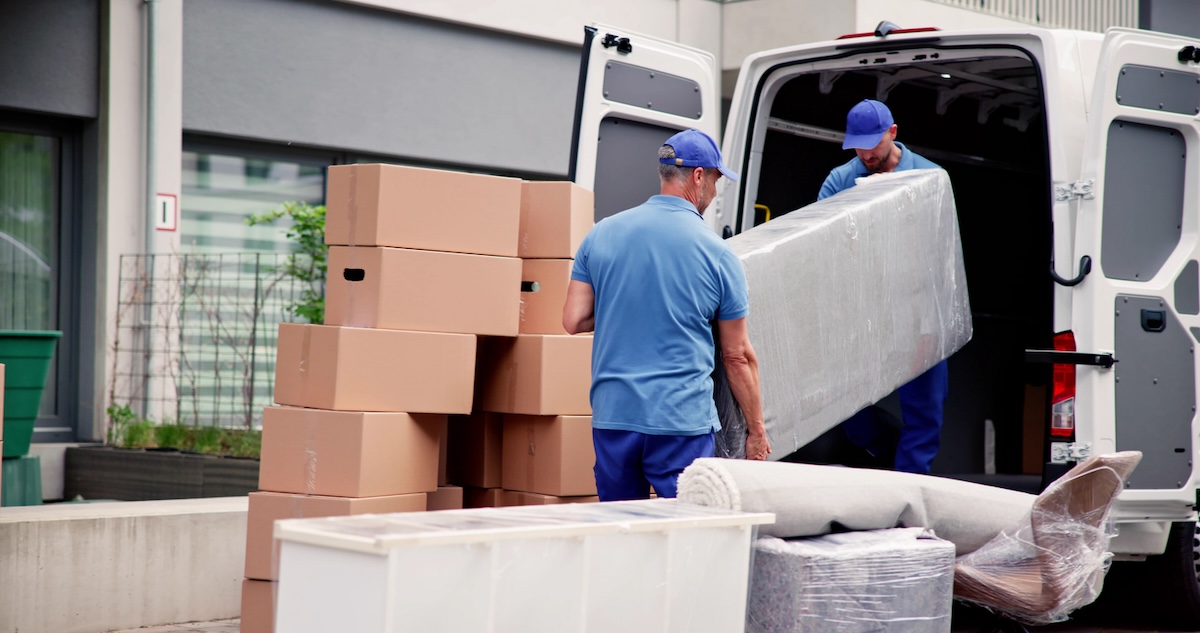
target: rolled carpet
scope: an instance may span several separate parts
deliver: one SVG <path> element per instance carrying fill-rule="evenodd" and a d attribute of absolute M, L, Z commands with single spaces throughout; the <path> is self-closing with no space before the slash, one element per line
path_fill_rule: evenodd
<path fill-rule="evenodd" d="M 957 556 L 972 552 L 1029 515 L 1036 496 L 978 484 L 924 475 L 829 466 L 713 458 L 705 458 L 694 461 L 678 478 L 678 499 L 683 502 L 749 512 L 771 512 L 776 514 L 776 524 L 760 526 L 759 534 L 787 538 L 819 535 L 839 531 L 880 529 L 898 527 L 925 527 L 955 545 Z"/>

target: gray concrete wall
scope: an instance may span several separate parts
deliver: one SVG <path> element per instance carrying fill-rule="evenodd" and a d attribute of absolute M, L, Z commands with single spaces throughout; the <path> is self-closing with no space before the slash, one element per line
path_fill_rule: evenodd
<path fill-rule="evenodd" d="M 247 497 L 209 499 L 81 504 L 4 508 L 0 516 L 0 633 L 95 633 L 151 625 L 237 617 L 240 612 L 240 590 L 244 569 Z"/>
<path fill-rule="evenodd" d="M 1200 37 L 1200 3 L 1195 0 L 1141 0 L 1139 4 L 1139 28 L 1193 37 Z"/>
<path fill-rule="evenodd" d="M 499 171 L 566 175 L 579 59 L 579 48 L 345 4 L 302 0 L 216 0 L 183 4 L 183 125 L 184 131 L 338 149 Z"/>
<path fill-rule="evenodd" d="M 100 4 L 98 0 L 0 0 L 0 107 L 83 117 L 96 117 L 98 112 Z"/>

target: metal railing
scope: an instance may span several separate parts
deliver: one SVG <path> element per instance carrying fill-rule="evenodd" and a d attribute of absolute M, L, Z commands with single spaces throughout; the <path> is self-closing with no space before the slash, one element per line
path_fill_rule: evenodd
<path fill-rule="evenodd" d="M 1101 32 L 1110 27 L 1127 27 L 1134 28 L 1138 26 L 1139 0 L 927 0 L 934 2 L 1049 28 L 1062 28 Z"/>
<path fill-rule="evenodd" d="M 272 402 L 278 323 L 294 320 L 286 308 L 299 297 L 304 285 L 283 274 L 286 253 L 234 253 L 183 255 L 123 255 L 120 259 L 119 295 L 112 354 L 109 403 L 128 404 L 141 415 L 160 422 L 168 420 L 186 424 L 259 428 L 263 408 Z"/>

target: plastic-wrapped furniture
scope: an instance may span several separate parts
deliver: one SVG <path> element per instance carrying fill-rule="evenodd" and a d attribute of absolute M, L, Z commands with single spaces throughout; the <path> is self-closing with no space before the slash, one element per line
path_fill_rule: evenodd
<path fill-rule="evenodd" d="M 1099 595 L 1110 559 L 1108 515 L 1112 503 L 1123 488 L 1124 481 L 1142 458 L 1140 452 L 1131 451 L 1092 457 L 1079 464 L 1048 487 L 1035 501 L 1029 514 L 1018 526 L 1005 530 L 973 553 L 960 557 L 955 568 L 955 597 L 978 603 L 1029 624 L 1044 624 L 1066 620 L 1070 612 L 1091 602 Z"/>
<path fill-rule="evenodd" d="M 946 633 L 950 631 L 955 547 L 922 528 L 896 528 L 784 540 L 767 536 L 756 540 L 747 614 L 747 633 L 865 633 L 883 631 L 890 633 Z"/>

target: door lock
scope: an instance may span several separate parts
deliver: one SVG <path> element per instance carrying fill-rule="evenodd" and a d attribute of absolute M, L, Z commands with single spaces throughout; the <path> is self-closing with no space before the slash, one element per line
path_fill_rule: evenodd
<path fill-rule="evenodd" d="M 1165 330 L 1166 320 L 1165 310 L 1156 310 L 1142 309 L 1140 313 L 1142 329 L 1147 332 L 1161 332 Z"/>

